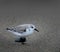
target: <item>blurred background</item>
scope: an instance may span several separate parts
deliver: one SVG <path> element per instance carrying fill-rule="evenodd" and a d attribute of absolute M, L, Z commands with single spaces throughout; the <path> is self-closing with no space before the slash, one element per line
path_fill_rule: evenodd
<path fill-rule="evenodd" d="M 32 0 L 0 0 L 0 52 L 60 52 L 60 1 L 58 0 L 39 0 L 41 1 L 34 0 L 36 1 Z M 16 26 L 21 24 L 25 24 L 28 23 L 36 25 L 37 29 L 39 29 L 40 32 L 38 33 L 35 32 L 35 33 L 28 37 L 27 38 L 27 45 L 21 45 L 20 43 L 16 43 L 14 42 L 15 38 L 16 37 L 12 34 L 7 32 L 6 29 L 8 27 Z"/>

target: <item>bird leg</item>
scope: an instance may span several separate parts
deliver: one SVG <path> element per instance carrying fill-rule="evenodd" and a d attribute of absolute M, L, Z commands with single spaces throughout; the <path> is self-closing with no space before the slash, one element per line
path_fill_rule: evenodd
<path fill-rule="evenodd" d="M 21 42 L 21 44 L 25 44 L 23 43 L 26 42 L 26 38 L 25 37 L 21 37 L 17 40 L 14 41 L 17 42 Z"/>

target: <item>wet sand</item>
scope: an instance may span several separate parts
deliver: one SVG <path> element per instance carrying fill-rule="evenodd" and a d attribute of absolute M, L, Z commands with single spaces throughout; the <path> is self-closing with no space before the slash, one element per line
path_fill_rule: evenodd
<path fill-rule="evenodd" d="M 0 1 L 1 6 L 0 4 L 0 52 L 60 52 L 60 2 L 58 1 L 48 1 L 46 0 L 47 1 L 42 0 L 44 1 L 12 1 L 14 0 L 10 1 L 11 0 L 7 1 L 8 0 L 4 1 L 2 1 L 4 0 Z M 39 33 L 35 32 L 35 33 L 28 37 L 27 38 L 27 42 L 26 43 L 28 44 L 24 45 L 19 44 L 21 43 L 16 43 L 14 42 L 15 38 L 16 37 L 12 34 L 6 31 L 6 28 L 9 27 L 16 26 L 21 24 L 25 24 L 26 23 L 31 23 L 35 25 L 37 25 L 35 26 L 39 29 Z"/>

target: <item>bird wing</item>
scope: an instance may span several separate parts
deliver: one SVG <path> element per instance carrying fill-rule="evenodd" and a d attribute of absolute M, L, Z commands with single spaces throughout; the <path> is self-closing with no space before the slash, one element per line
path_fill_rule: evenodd
<path fill-rule="evenodd" d="M 11 28 L 11 32 L 12 31 L 20 33 L 26 32 L 27 27 L 25 26 L 18 26 Z"/>
<path fill-rule="evenodd" d="M 9 28 L 7 28 L 7 30 L 16 32 L 21 33 L 26 32 L 27 27 L 28 29 L 28 24 L 23 24 L 25 25 L 19 25 L 15 27 Z"/>
<path fill-rule="evenodd" d="M 25 27 L 21 28 L 23 27 L 16 27 L 15 30 L 17 32 L 22 33 L 26 31 L 26 28 Z"/>

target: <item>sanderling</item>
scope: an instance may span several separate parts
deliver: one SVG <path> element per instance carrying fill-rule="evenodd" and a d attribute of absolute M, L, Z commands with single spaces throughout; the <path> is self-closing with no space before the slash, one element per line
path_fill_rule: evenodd
<path fill-rule="evenodd" d="M 26 37 L 30 35 L 34 32 L 34 30 L 38 32 L 40 32 L 36 29 L 35 25 L 31 24 L 21 24 L 23 25 L 19 25 L 15 27 L 10 28 L 6 28 L 6 30 L 7 30 L 15 35 L 19 37 L 19 38 L 14 41 L 17 42 L 21 42 L 23 45 L 25 41 L 26 43 Z"/>

